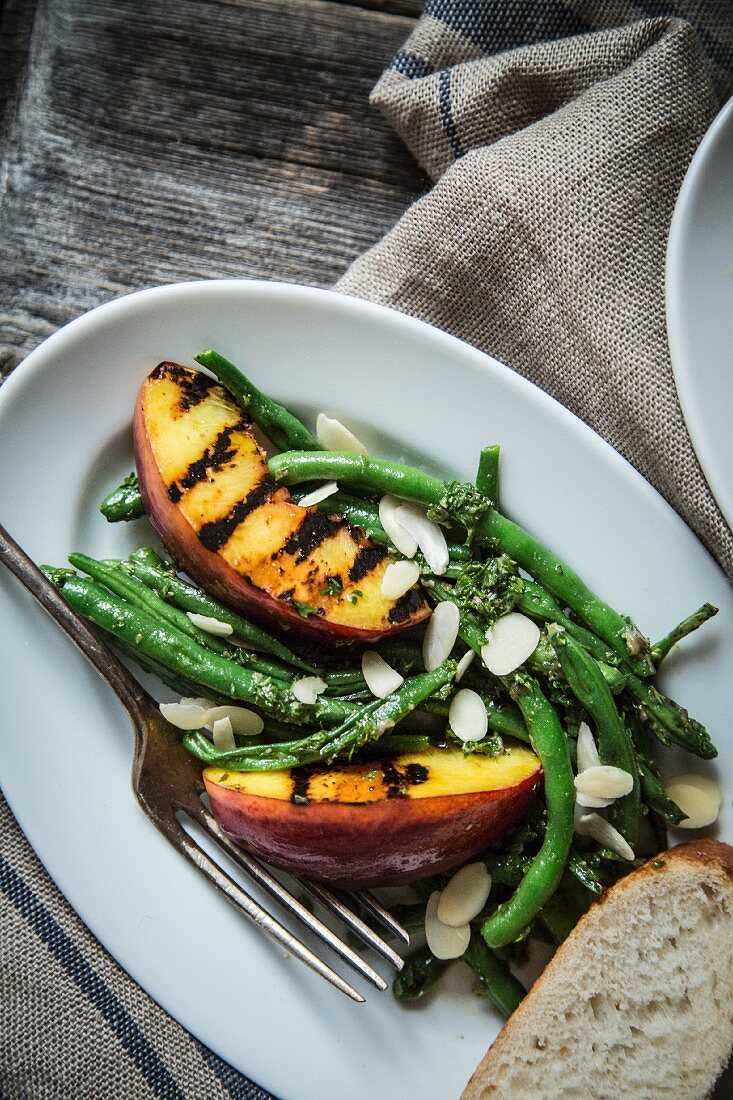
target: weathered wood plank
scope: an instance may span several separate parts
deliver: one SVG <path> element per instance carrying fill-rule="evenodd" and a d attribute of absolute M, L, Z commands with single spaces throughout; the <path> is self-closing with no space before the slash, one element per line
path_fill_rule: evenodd
<path fill-rule="evenodd" d="M 329 285 L 359 252 L 380 237 L 424 185 L 423 177 L 383 120 L 367 106 L 368 91 L 412 24 L 410 19 L 321 0 L 161 0 L 153 6 L 143 0 L 46 0 L 38 8 L 29 61 L 29 75 L 11 133 L 6 132 L 5 190 L 0 207 L 0 268 L 2 341 L 10 353 L 8 365 L 64 321 L 102 300 L 136 287 L 193 277 L 256 275 Z"/>

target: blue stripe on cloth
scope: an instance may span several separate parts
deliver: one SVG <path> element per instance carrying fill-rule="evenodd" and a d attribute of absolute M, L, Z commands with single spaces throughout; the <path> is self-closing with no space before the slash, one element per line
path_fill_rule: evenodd
<path fill-rule="evenodd" d="M 691 16 L 676 13 L 668 0 L 635 0 L 645 14 L 652 17 L 661 16 L 677 16 L 689 22 L 695 31 L 701 45 L 707 56 L 717 65 L 728 72 L 733 72 L 733 49 L 713 36 Z M 730 2 L 730 0 L 722 0 L 722 2 Z"/>
<path fill-rule="evenodd" d="M 11 865 L 0 855 L 0 888 L 67 973 L 103 1017 L 143 1076 L 160 1100 L 186 1100 L 185 1095 L 155 1049 L 118 999 L 95 972 L 76 946 Z"/>
<path fill-rule="evenodd" d="M 225 1062 L 206 1046 L 199 1042 L 198 1046 L 202 1056 L 225 1088 L 233 1100 L 275 1100 L 271 1095 L 249 1080 Z"/>
<path fill-rule="evenodd" d="M 516 47 L 585 32 L 591 29 L 591 25 L 558 0 L 547 0 L 541 3 L 530 0 L 427 0 L 424 13 L 440 21 L 485 52 L 495 53 Z"/>
<path fill-rule="evenodd" d="M 390 64 L 389 68 L 409 78 L 419 78 L 431 75 L 434 71 L 434 67 L 427 62 L 424 58 L 405 49 L 400 49 L 394 56 Z"/>
<path fill-rule="evenodd" d="M 453 116 L 452 110 L 450 85 L 451 75 L 451 69 L 445 69 L 440 72 L 439 85 L 439 108 L 442 124 L 451 146 L 455 158 L 457 159 L 464 155 L 464 150 L 460 141 Z"/>

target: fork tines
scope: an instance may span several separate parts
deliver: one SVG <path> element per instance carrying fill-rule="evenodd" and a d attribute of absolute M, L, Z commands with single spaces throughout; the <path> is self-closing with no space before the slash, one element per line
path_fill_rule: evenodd
<path fill-rule="evenodd" d="M 212 815 L 202 806 L 195 818 L 211 838 L 241 870 L 302 923 L 304 927 L 379 990 L 384 991 L 388 985 L 378 972 L 292 893 L 257 859 L 236 845 L 219 827 Z M 363 1003 L 364 997 L 265 909 L 213 860 L 179 823 L 180 834 L 168 838 L 239 910 L 288 951 L 353 1000 Z M 403 967 L 403 959 L 381 936 L 343 901 L 323 885 L 303 880 L 298 883 L 333 913 L 359 938 L 399 970 Z M 409 935 L 372 894 L 365 892 L 353 895 L 354 902 L 379 920 L 391 933 L 405 944 L 409 943 Z"/>

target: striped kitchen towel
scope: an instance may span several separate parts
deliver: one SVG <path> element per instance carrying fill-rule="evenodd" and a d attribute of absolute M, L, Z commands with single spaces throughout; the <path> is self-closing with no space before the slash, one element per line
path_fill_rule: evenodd
<path fill-rule="evenodd" d="M 733 577 L 733 537 L 714 501 L 691 446 L 677 398 L 666 339 L 664 304 L 664 265 L 667 234 L 676 196 L 693 152 L 731 88 L 733 72 L 733 3 L 565 0 L 546 3 L 514 0 L 428 0 L 425 14 L 376 87 L 372 98 L 435 182 L 431 191 L 414 204 L 382 241 L 354 263 L 337 289 L 386 304 L 441 327 L 491 354 L 545 389 L 604 436 L 672 503 Z"/>

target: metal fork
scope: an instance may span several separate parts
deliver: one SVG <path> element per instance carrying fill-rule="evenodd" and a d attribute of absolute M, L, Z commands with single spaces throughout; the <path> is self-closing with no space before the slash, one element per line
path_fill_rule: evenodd
<path fill-rule="evenodd" d="M 185 829 L 180 818 L 196 823 L 249 877 L 299 919 L 306 928 L 381 991 L 387 988 L 385 980 L 285 887 L 261 862 L 247 853 L 225 835 L 200 798 L 204 790 L 199 764 L 180 746 L 179 732 L 161 716 L 157 704 L 84 620 L 69 604 L 0 524 L 0 559 L 51 615 L 116 693 L 132 720 L 135 738 L 131 777 L 133 790 L 145 813 L 177 851 L 184 855 L 237 909 L 284 948 L 356 1002 L 364 1002 L 364 997 L 266 910 L 209 856 Z M 331 890 L 321 884 L 298 880 L 301 885 L 353 930 L 356 935 L 399 970 L 403 964 L 401 956 Z M 408 945 L 410 936 L 371 893 L 364 891 L 349 897 L 383 924 L 392 935 Z"/>

